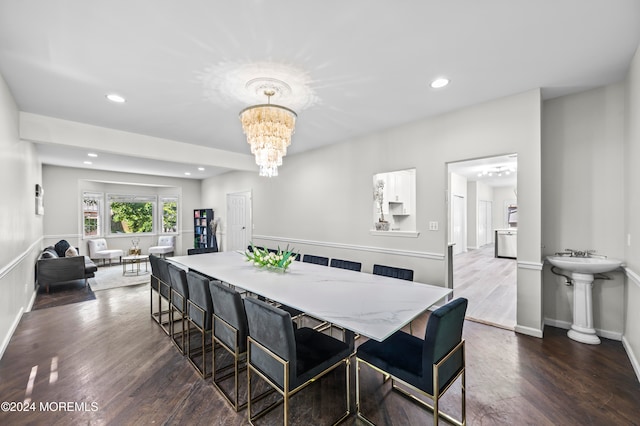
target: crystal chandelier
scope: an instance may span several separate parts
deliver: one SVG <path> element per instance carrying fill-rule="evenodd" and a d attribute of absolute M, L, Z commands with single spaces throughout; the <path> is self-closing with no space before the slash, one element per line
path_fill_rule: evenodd
<path fill-rule="evenodd" d="M 277 91 L 265 88 L 264 93 L 268 99 L 268 103 L 249 107 L 239 112 L 243 130 L 251 147 L 251 153 L 255 155 L 256 163 L 260 168 L 259 175 L 270 177 L 278 175 L 278 166 L 282 165 L 282 157 L 286 156 L 287 148 L 291 142 L 291 137 L 294 131 L 297 114 L 292 110 L 282 106 L 270 104 L 270 99 Z"/>

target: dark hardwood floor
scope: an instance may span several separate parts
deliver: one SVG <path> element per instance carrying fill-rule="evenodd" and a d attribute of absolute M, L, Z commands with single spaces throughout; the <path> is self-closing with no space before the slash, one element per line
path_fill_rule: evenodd
<path fill-rule="evenodd" d="M 97 292 L 94 300 L 34 311 L 24 315 L 0 363 L 0 401 L 35 402 L 35 410 L 26 412 L 0 412 L 0 425 L 38 425 L 103 424 L 116 425 L 181 424 L 242 425 L 247 423 L 245 410 L 236 414 L 224 401 L 209 380 L 202 380 L 149 315 L 149 292 L 147 284 Z M 467 321 L 464 330 L 467 352 L 467 420 L 469 425 L 640 425 L 640 386 L 621 343 L 605 339 L 599 346 L 584 345 L 568 339 L 564 330 L 546 327 L 544 340 L 517 334 L 511 331 Z M 362 368 L 363 406 L 367 414 L 380 425 L 420 425 L 432 423 L 431 416 L 398 394 L 389 391 L 389 382 L 383 386 L 380 375 Z M 344 371 L 341 367 L 292 398 L 292 423 L 306 425 L 327 424 L 343 407 Z M 458 417 L 460 410 L 460 386 L 458 382 L 443 399 L 441 406 Z M 424 333 L 426 316 L 414 322 L 414 334 Z M 279 424 L 281 410 L 276 410 L 263 424 Z M 357 425 L 363 424 L 352 415 L 344 424 Z M 353 399 L 354 390 L 352 374 L 351 393 Z"/>

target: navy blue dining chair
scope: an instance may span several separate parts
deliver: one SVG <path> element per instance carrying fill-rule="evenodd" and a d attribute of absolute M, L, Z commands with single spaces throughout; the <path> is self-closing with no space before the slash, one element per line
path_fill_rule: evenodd
<path fill-rule="evenodd" d="M 333 267 L 343 269 L 356 271 L 360 272 L 361 270 L 362 265 L 360 262 L 356 262 L 352 261 L 333 258 L 332 258 L 330 262 L 330 267 Z"/>
<path fill-rule="evenodd" d="M 151 280 L 151 316 L 161 327 L 165 333 L 170 334 L 170 321 L 169 317 L 171 309 L 170 307 L 171 299 L 171 280 L 168 267 L 169 263 L 164 259 L 152 254 L 149 257 L 152 271 Z M 154 293 L 157 293 L 157 310 L 154 312 L 153 304 Z M 166 321 L 164 318 L 166 314 Z"/>
<path fill-rule="evenodd" d="M 356 382 L 357 416 L 372 424 L 374 423 L 362 413 L 361 399 L 362 391 L 360 379 L 361 365 L 366 365 L 386 376 L 390 376 L 392 389 L 401 393 L 425 408 L 433 412 L 433 424 L 437 426 L 439 417 L 457 425 L 466 425 L 465 345 L 462 337 L 463 327 L 468 301 L 464 298 L 458 298 L 432 312 L 428 320 L 424 340 L 399 330 L 381 343 L 370 339 L 359 346 L 356 353 Z M 461 421 L 439 410 L 439 400 L 458 378 L 461 378 Z M 412 394 L 412 392 L 425 396 L 432 400 L 432 405 Z M 399 388 L 396 382 L 404 386 Z"/>
<path fill-rule="evenodd" d="M 185 343 L 187 316 L 187 302 L 189 295 L 186 271 L 174 264 L 169 264 L 168 269 L 171 282 L 171 298 L 169 318 L 170 326 L 170 335 L 173 342 L 183 355 L 187 352 Z M 175 329 L 178 321 L 180 322 L 181 330 L 178 334 Z"/>
<path fill-rule="evenodd" d="M 346 410 L 334 424 L 338 423 L 350 414 L 349 396 L 349 360 L 353 347 L 349 344 L 307 327 L 294 329 L 290 314 L 265 302 L 252 298 L 245 298 L 245 308 L 248 322 L 249 332 L 247 343 L 248 384 L 247 407 L 249 424 L 282 403 L 284 407 L 284 424 L 288 425 L 289 402 L 291 397 L 304 388 L 341 365 L 345 364 Z M 283 397 L 254 415 L 252 409 L 252 375 L 257 375 Z"/>
<path fill-rule="evenodd" d="M 384 265 L 374 264 L 373 269 L 373 274 L 378 275 L 401 279 L 409 281 L 413 281 L 413 277 L 414 271 L 410 269 L 407 269 L 389 266 Z"/>
<path fill-rule="evenodd" d="M 319 265 L 328 266 L 329 264 L 329 258 L 325 257 L 308 254 L 305 254 L 302 261 L 306 263 L 318 264 Z"/>
<path fill-rule="evenodd" d="M 213 337 L 212 344 L 212 366 L 213 384 L 220 392 L 228 403 L 233 407 L 236 412 L 245 407 L 247 402 L 240 402 L 239 387 L 239 375 L 242 363 L 246 362 L 246 354 L 248 327 L 243 299 L 238 291 L 217 281 L 211 281 L 209 284 L 213 305 L 212 332 Z M 216 360 L 216 344 L 233 358 L 232 364 L 220 365 Z M 233 396 L 223 388 L 223 383 L 233 376 L 234 381 Z"/>
<path fill-rule="evenodd" d="M 189 295 L 187 302 L 187 316 L 188 320 L 187 339 L 187 356 L 189 361 L 199 374 L 204 378 L 208 377 L 211 373 L 207 369 L 207 353 L 210 352 L 210 345 L 207 345 L 207 337 L 211 335 L 212 326 L 213 304 L 211 296 L 208 276 L 207 277 L 189 270 L 187 273 L 187 280 Z M 191 336 L 191 330 L 196 330 L 200 335 L 200 343 L 199 347 L 194 348 Z"/>

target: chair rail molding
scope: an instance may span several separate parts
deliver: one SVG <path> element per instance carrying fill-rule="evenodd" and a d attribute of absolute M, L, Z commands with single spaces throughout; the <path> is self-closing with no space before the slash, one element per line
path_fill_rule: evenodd
<path fill-rule="evenodd" d="M 0 280 L 2 279 L 18 265 L 27 257 L 30 252 L 37 248 L 39 250 L 41 244 L 43 240 L 42 236 L 35 241 L 25 250 L 21 253 L 9 263 L 0 270 Z"/>
<path fill-rule="evenodd" d="M 318 241 L 280 237 L 261 235 L 254 235 L 253 238 L 269 241 L 274 241 L 309 245 L 358 251 L 364 251 L 420 258 L 443 261 L 445 260 L 445 254 L 417 251 L 394 249 L 360 245 Z"/>
<path fill-rule="evenodd" d="M 517 261 L 517 265 L 518 269 L 525 269 L 536 270 L 541 271 L 543 268 L 543 264 L 544 263 L 540 262 L 539 262 Z"/>
<path fill-rule="evenodd" d="M 625 267 L 624 269 L 627 276 L 631 283 L 632 281 L 636 286 L 640 287 L 640 276 L 629 268 Z"/>

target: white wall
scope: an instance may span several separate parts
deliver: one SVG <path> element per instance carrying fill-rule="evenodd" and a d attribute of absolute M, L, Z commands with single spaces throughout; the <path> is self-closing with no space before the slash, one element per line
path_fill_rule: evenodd
<path fill-rule="evenodd" d="M 517 204 L 517 199 L 515 193 L 516 187 L 495 187 L 493 190 L 492 219 L 494 228 L 500 228 L 504 229 L 509 227 L 507 215 L 507 206 L 511 204 Z M 518 211 L 519 215 L 520 211 Z"/>
<path fill-rule="evenodd" d="M 614 258 L 624 259 L 624 209 L 625 203 L 623 179 L 624 104 L 625 86 L 621 83 L 547 101 L 543 105 L 543 237 L 544 253 L 548 255 L 569 248 L 577 250 L 595 249 L 598 253 Z M 624 328 L 624 275 L 619 272 L 608 274 L 614 279 L 610 281 L 597 280 L 593 287 L 594 325 L 604 337 L 620 339 Z M 544 314 L 548 324 L 568 327 L 572 320 L 572 303 L 573 287 L 566 286 L 564 278 L 551 274 L 547 265 L 544 275 Z"/>
<path fill-rule="evenodd" d="M 34 265 L 40 249 L 44 217 L 35 215 L 35 184 L 41 184 L 41 169 L 37 154 L 32 144 L 20 141 L 18 130 L 18 111 L 14 100 L 2 76 L 0 76 L 0 183 L 0 200 L 0 247 L 0 286 L 2 293 L 0 300 L 0 357 L 4 351 L 14 330 L 23 313 L 29 306 L 34 296 Z"/>
<path fill-rule="evenodd" d="M 82 238 L 81 195 L 84 190 L 92 190 L 110 193 L 176 195 L 180 196 L 180 205 L 179 220 L 180 234 L 176 242 L 176 255 L 186 254 L 186 250 L 193 247 L 193 209 L 201 208 L 201 180 L 174 178 L 73 168 L 44 165 L 42 169 L 45 193 L 44 245 L 51 245 L 64 238 L 72 245 L 79 247 L 81 254 L 88 254 L 87 244 Z M 110 248 L 128 250 L 131 246 L 131 236 L 106 236 Z M 151 245 L 156 245 L 158 236 L 154 235 L 140 238 L 140 247 L 145 253 Z"/>
<path fill-rule="evenodd" d="M 540 113 L 541 103 L 538 90 L 497 100 L 309 152 L 285 157 L 279 178 L 258 178 L 257 172 L 235 172 L 208 179 L 203 184 L 203 203 L 226 212 L 225 199 L 227 193 L 253 190 L 254 241 L 267 246 L 290 243 L 303 252 L 363 261 L 363 271 L 371 271 L 374 262 L 415 269 L 415 281 L 446 285 L 447 207 L 445 197 L 447 190 L 447 163 L 466 159 L 517 153 L 519 160 L 519 190 L 523 212 L 520 216 L 519 251 L 523 264 L 518 273 L 519 289 L 518 318 L 519 331 L 541 336 L 542 316 L 540 272 Z M 416 167 L 417 225 L 420 235 L 416 238 L 403 238 L 371 235 L 371 183 L 373 174 Z M 439 231 L 429 231 L 429 221 L 439 222 Z"/>
<path fill-rule="evenodd" d="M 640 49 L 638 49 L 632 62 L 627 80 L 626 117 L 625 124 L 626 136 L 624 146 L 624 162 L 625 168 L 624 183 L 624 199 L 626 204 L 624 221 L 625 225 L 623 240 L 627 270 L 627 283 L 624 297 L 625 309 L 624 333 L 623 341 L 633 363 L 637 376 L 640 377 L 640 188 L 640 93 Z"/>

